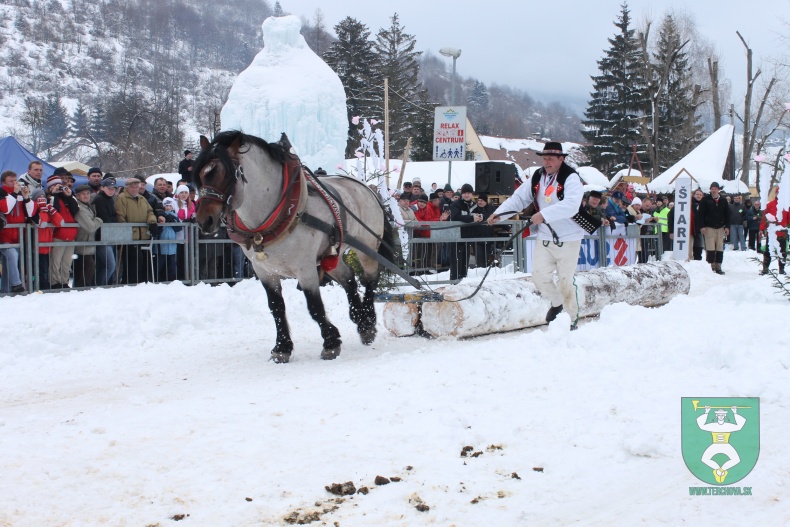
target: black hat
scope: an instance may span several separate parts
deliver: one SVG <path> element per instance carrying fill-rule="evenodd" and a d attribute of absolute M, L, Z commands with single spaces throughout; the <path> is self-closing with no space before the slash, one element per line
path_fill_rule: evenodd
<path fill-rule="evenodd" d="M 54 171 L 52 175 L 55 176 L 67 175 L 69 176 L 71 175 L 69 171 L 63 167 L 57 167 Z"/>
<path fill-rule="evenodd" d="M 427 195 L 423 193 L 424 194 L 420 194 L 417 200 L 420 201 L 428 203 L 429 199 Z"/>
<path fill-rule="evenodd" d="M 474 193 L 474 189 L 471 184 L 465 183 L 467 184 L 463 184 L 461 188 L 461 193 L 467 193 L 465 192 Z"/>
<path fill-rule="evenodd" d="M 596 190 L 591 190 L 589 193 L 589 197 L 595 197 L 600 199 L 603 197 L 601 192 Z"/>
<path fill-rule="evenodd" d="M 74 193 L 77 194 L 81 192 L 86 190 L 91 191 L 92 189 L 91 185 L 85 184 L 81 184 L 74 189 Z"/>
<path fill-rule="evenodd" d="M 710 188 L 714 188 L 721 189 L 721 187 L 718 182 L 715 182 L 715 181 L 710 184 Z"/>
<path fill-rule="evenodd" d="M 410 182 L 404 182 L 403 185 L 404 189 L 406 187 L 412 187 L 412 183 Z"/>
<path fill-rule="evenodd" d="M 102 172 L 100 168 L 96 167 L 92 167 L 88 170 L 87 175 L 88 176 L 89 176 L 94 173 L 97 173 L 102 174 Z"/>
<path fill-rule="evenodd" d="M 543 151 L 535 153 L 540 156 L 547 155 L 556 155 L 565 156 L 568 154 L 563 152 L 562 144 L 558 142 L 546 142 Z"/>
<path fill-rule="evenodd" d="M 438 193 L 437 192 L 433 192 L 429 194 L 429 199 L 433 200 L 434 199 L 438 199 L 439 197 Z"/>
<path fill-rule="evenodd" d="M 320 167 L 313 173 L 316 175 L 327 175 L 327 171 Z"/>
<path fill-rule="evenodd" d="M 486 203 L 488 202 L 488 198 L 487 194 L 483 193 L 482 193 L 478 195 L 477 199 L 485 201 Z"/>

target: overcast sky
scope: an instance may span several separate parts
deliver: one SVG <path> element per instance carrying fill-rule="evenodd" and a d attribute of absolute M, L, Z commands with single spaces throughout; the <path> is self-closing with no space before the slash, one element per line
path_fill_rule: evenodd
<path fill-rule="evenodd" d="M 489 85 L 495 83 L 522 89 L 543 102 L 559 100 L 580 109 L 585 108 L 592 86 L 590 75 L 597 74 L 597 63 L 617 29 L 613 24 L 619 16 L 622 0 L 567 0 L 563 2 L 535 2 L 527 0 L 492 0 L 480 1 L 458 0 L 399 0 L 395 2 L 368 2 L 356 0 L 280 0 L 285 11 L 313 20 L 316 9 L 321 9 L 328 29 L 334 34 L 333 27 L 346 16 L 351 16 L 367 25 L 373 35 L 382 27 L 390 27 L 389 19 L 396 11 L 406 32 L 415 36 L 418 50 L 437 52 L 443 46 L 463 49 L 456 63 L 459 76 L 474 76 Z M 735 33 L 739 30 L 754 51 L 755 63 L 782 56 L 790 56 L 790 42 L 782 39 L 781 34 L 790 35 L 790 27 L 781 19 L 790 20 L 790 0 L 633 0 L 628 3 L 635 26 L 648 18 L 654 20 L 655 32 L 661 19 L 669 10 L 693 16 L 700 34 L 714 44 L 722 58 L 723 77 L 732 81 L 734 101 L 742 101 L 745 88 L 745 49 Z"/>

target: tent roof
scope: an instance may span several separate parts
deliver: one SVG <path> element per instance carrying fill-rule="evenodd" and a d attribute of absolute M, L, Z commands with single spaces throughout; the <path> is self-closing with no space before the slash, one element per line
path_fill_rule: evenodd
<path fill-rule="evenodd" d="M 76 161 L 60 161 L 51 163 L 55 167 L 62 167 L 69 171 L 73 175 L 79 175 L 86 176 L 88 171 L 91 167 L 83 163 Z"/>
<path fill-rule="evenodd" d="M 31 161 L 40 161 L 43 165 L 43 179 L 54 173 L 55 167 L 39 158 L 25 148 L 12 136 L 10 136 L 0 139 L 0 172 L 8 170 L 12 170 L 19 175 L 25 174 Z"/>
<path fill-rule="evenodd" d="M 714 181 L 720 183 L 724 191 L 730 193 L 745 193 L 749 191 L 748 187 L 739 180 L 723 180 L 725 168 L 729 157 L 732 144 L 734 129 L 733 125 L 724 125 L 678 162 L 654 179 L 649 185 L 650 189 L 660 192 L 670 192 L 674 190 L 674 180 L 684 168 L 694 182 L 706 191 Z"/>

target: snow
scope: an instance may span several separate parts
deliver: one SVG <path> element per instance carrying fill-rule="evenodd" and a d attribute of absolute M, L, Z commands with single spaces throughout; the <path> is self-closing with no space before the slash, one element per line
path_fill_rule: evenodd
<path fill-rule="evenodd" d="M 749 192 L 748 188 L 741 180 L 727 181 L 723 180 L 722 176 L 733 140 L 734 127 L 730 125 L 724 125 L 706 139 L 687 155 L 654 179 L 649 185 L 651 190 L 662 192 L 674 192 L 674 180 L 684 168 L 693 179 L 697 186 L 704 191 L 708 190 L 712 182 L 718 182 L 724 192 L 745 194 Z"/>
<path fill-rule="evenodd" d="M 261 286 L 253 279 L 231 286 L 152 285 L 2 298 L 6 337 L 0 351 L 0 482 L 0 525 L 121 526 L 166 525 L 183 513 L 185 526 L 284 525 L 285 516 L 338 507 L 314 525 L 369 525 L 717 525 L 782 525 L 790 515 L 787 439 L 790 434 L 787 373 L 788 299 L 776 293 L 769 277 L 759 277 L 754 252 L 724 252 L 724 276 L 715 275 L 704 262 L 683 263 L 691 277 L 691 293 L 654 310 L 615 303 L 571 334 L 564 313 L 550 327 L 465 340 L 392 337 L 382 329 L 374 345 L 365 348 L 355 335 L 342 289 L 330 285 L 321 291 L 329 314 L 344 336 L 343 352 L 336 361 L 320 361 L 321 336 L 292 280 L 283 285 L 296 350 L 290 365 L 267 362 L 275 329 Z M 748 396 L 761 397 L 761 441 L 758 465 L 737 485 L 753 487 L 751 497 L 690 497 L 688 487 L 702 485 L 685 466 L 681 455 L 680 397 Z M 348 481 L 371 490 L 336 503 L 324 486 Z M 377 487 L 377 475 L 403 479 Z M 482 273 L 473 269 L 465 283 L 477 283 Z M 418 498 L 431 508 L 424 513 L 413 508 Z M 459 456 L 467 445 L 480 457 Z"/>
<path fill-rule="evenodd" d="M 272 142 L 278 141 L 282 132 L 286 133 L 303 163 L 313 169 L 334 167 L 344 159 L 348 126 L 345 92 L 339 77 L 326 63 L 311 50 L 300 33 L 301 23 L 297 16 L 267 17 L 263 23 L 264 49 L 256 55 L 250 66 L 239 74 L 232 87 L 221 113 L 222 129 L 227 130 L 237 129 Z"/>

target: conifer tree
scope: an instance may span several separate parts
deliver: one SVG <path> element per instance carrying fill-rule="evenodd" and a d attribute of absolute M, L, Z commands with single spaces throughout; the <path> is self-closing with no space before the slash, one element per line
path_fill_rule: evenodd
<path fill-rule="evenodd" d="M 485 84 L 479 81 L 475 81 L 474 85 L 471 92 L 468 97 L 468 116 L 472 122 L 477 123 L 475 128 L 478 133 L 486 135 L 490 133 L 490 127 L 488 118 L 488 114 L 491 104 L 489 93 Z"/>
<path fill-rule="evenodd" d="M 680 160 L 690 149 L 699 144 L 701 137 L 701 125 L 692 103 L 691 70 L 687 54 L 683 49 L 681 38 L 677 25 L 671 14 L 662 19 L 656 51 L 653 55 L 654 65 L 653 71 L 667 71 L 658 101 L 658 117 L 657 172 L 661 172 Z"/>
<path fill-rule="evenodd" d="M 383 87 L 385 76 L 389 80 L 389 112 L 390 153 L 393 158 L 402 155 L 408 138 L 415 135 L 414 125 L 420 118 L 420 101 L 427 97 L 419 77 L 419 65 L 417 60 L 421 53 L 414 50 L 417 41 L 413 36 L 405 33 L 405 29 L 400 23 L 397 12 L 391 18 L 390 28 L 379 30 L 373 48 L 379 57 L 373 85 Z M 383 92 L 376 105 L 378 114 L 384 116 Z"/>
<path fill-rule="evenodd" d="M 90 131 L 90 121 L 88 113 L 81 101 L 79 101 L 71 117 L 69 129 L 69 134 L 73 137 L 86 137 Z"/>
<path fill-rule="evenodd" d="M 284 16 L 284 13 L 281 5 L 279 1 L 279 0 L 275 2 L 273 16 L 278 17 Z"/>
<path fill-rule="evenodd" d="M 350 122 L 355 115 L 366 118 L 381 117 L 381 115 L 374 115 L 377 110 L 374 102 L 381 99 L 381 88 L 376 94 L 371 82 L 374 72 L 377 68 L 377 57 L 373 50 L 373 43 L 370 39 L 370 31 L 366 25 L 348 16 L 334 27 L 338 40 L 332 44 L 323 57 L 327 63 L 339 77 L 344 87 L 347 103 L 347 110 L 349 129 L 345 154 L 347 158 L 352 157 L 359 143 L 358 127 Z"/>
<path fill-rule="evenodd" d="M 68 132 L 69 126 L 69 118 L 66 110 L 61 101 L 60 95 L 56 93 L 51 95 L 47 98 L 44 110 L 44 122 L 42 138 L 42 148 L 49 149 L 55 146 L 65 137 Z"/>
<path fill-rule="evenodd" d="M 645 84 L 641 73 L 639 44 L 631 27 L 630 11 L 624 2 L 618 19 L 614 24 L 619 30 L 615 36 L 609 39 L 610 47 L 605 53 L 605 57 L 598 61 L 600 75 L 592 77 L 594 88 L 582 123 L 586 129 L 581 133 L 590 145 L 585 148 L 592 165 L 611 176 L 621 169 L 628 167 L 632 154 L 632 145 L 637 144 L 637 152 L 643 152 L 645 148 L 644 141 L 640 131 L 639 123 L 645 112 L 646 99 L 645 94 Z M 643 168 L 645 163 L 642 158 Z"/>

